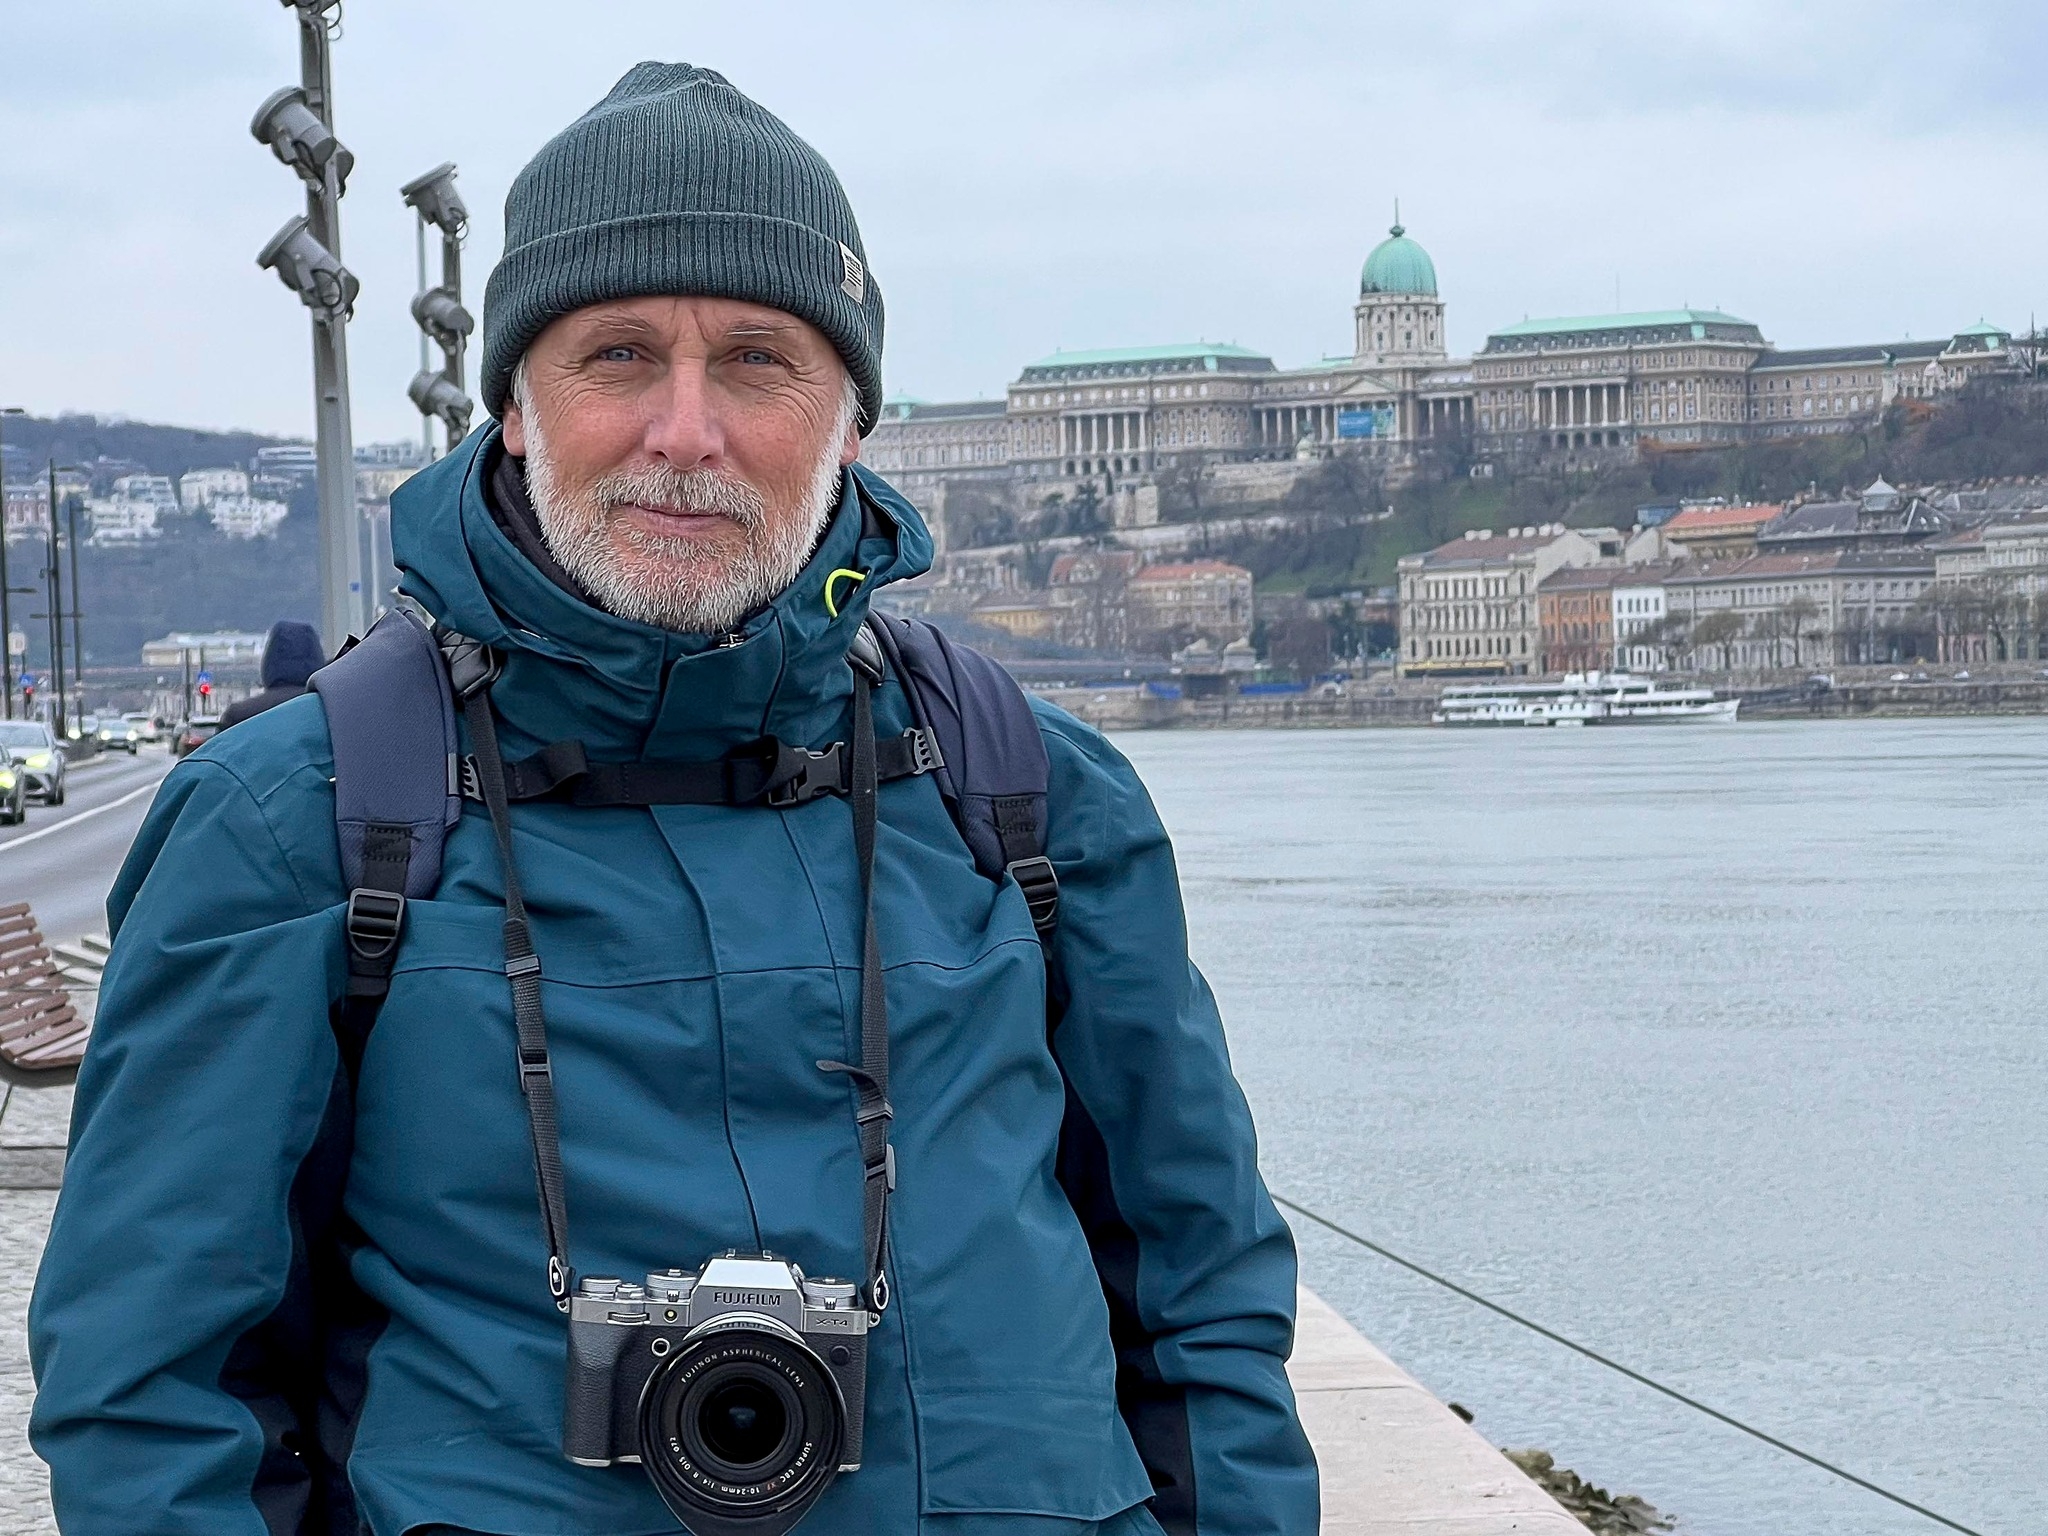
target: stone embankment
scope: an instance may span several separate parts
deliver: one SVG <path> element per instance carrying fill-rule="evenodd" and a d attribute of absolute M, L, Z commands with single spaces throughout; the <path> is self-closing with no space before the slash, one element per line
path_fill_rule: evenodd
<path fill-rule="evenodd" d="M 1314 1293 L 1299 1292 L 1296 1343 L 1289 1369 L 1303 1424 L 1316 1451 L 1322 1483 L 1322 1536 L 1585 1536 L 1586 1528 L 1538 1483 L 1384 1355 Z"/>
<path fill-rule="evenodd" d="M 1251 729 L 1430 725 L 1439 694 L 1439 684 L 1391 683 L 1375 678 L 1316 692 L 1166 698 L 1142 686 L 1037 686 L 1040 695 L 1095 727 L 1108 730 L 1179 728 Z M 1742 720 L 1752 720 L 2048 714 L 2048 679 L 2029 672 L 2025 675 L 1957 678 L 1947 674 L 1918 680 L 1840 680 L 1825 688 L 1803 686 L 1803 680 L 1782 684 L 1682 674 L 1668 678 L 1674 685 L 1715 687 L 1721 695 L 1743 698 Z"/>

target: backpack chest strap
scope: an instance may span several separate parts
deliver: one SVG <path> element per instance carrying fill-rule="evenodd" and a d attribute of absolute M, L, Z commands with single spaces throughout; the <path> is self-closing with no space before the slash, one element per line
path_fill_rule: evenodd
<path fill-rule="evenodd" d="M 551 800 L 582 807 L 640 807 L 677 804 L 794 808 L 826 795 L 848 796 L 853 790 L 852 754 L 846 742 L 834 742 L 817 751 L 766 737 L 713 761 L 592 762 L 580 740 L 559 741 L 526 758 L 502 765 L 507 803 Z M 915 726 L 898 736 L 874 742 L 877 781 L 885 782 L 935 773 L 944 764 L 933 732 Z M 477 761 L 473 754 L 461 761 L 461 793 L 469 800 L 484 799 Z"/>

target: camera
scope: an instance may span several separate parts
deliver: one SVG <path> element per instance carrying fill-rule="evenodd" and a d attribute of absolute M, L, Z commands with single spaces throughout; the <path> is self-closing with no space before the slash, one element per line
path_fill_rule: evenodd
<path fill-rule="evenodd" d="M 852 1281 L 806 1277 L 800 1267 L 769 1254 L 727 1250 L 691 1273 L 677 1268 L 647 1275 L 644 1284 L 606 1277 L 583 1278 L 571 1298 L 563 1450 L 579 1465 L 639 1462 L 674 1515 L 695 1536 L 778 1536 L 798 1523 L 839 1472 L 857 1470 L 861 1459 L 869 1314 Z"/>

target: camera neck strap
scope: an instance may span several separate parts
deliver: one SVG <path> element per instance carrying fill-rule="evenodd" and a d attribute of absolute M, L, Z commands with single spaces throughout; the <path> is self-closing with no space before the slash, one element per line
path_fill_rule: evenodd
<path fill-rule="evenodd" d="M 466 687 L 456 684 L 471 741 L 477 788 L 494 832 L 503 878 L 505 971 L 511 988 L 521 1087 L 528 1115 L 544 1233 L 549 1252 L 546 1281 L 558 1311 L 568 1311 L 572 1277 L 567 1248 L 566 1183 L 560 1145 L 559 1120 L 541 997 L 541 972 L 515 862 L 505 767 L 489 698 L 494 667 Z M 860 1004 L 860 1061 L 856 1064 L 821 1059 L 819 1070 L 847 1075 L 856 1087 L 855 1117 L 863 1170 L 863 1286 L 870 1311 L 883 1312 L 889 1303 L 886 1261 L 888 1196 L 895 1183 L 894 1158 L 887 1138 L 892 1112 L 888 1099 L 888 1033 L 885 987 L 874 917 L 873 872 L 878 814 L 878 768 L 872 694 L 881 681 L 881 671 L 856 654 L 849 794 L 863 902 Z"/>

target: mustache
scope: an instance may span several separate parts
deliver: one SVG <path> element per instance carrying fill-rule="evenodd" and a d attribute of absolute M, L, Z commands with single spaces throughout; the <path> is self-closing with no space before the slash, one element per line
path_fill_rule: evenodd
<path fill-rule="evenodd" d="M 629 504 L 681 515 L 709 515 L 722 517 L 749 531 L 761 528 L 766 520 L 766 503 L 761 493 L 747 482 L 706 469 L 684 469 L 656 464 L 614 471 L 593 482 L 587 493 L 591 503 L 606 514 Z"/>

